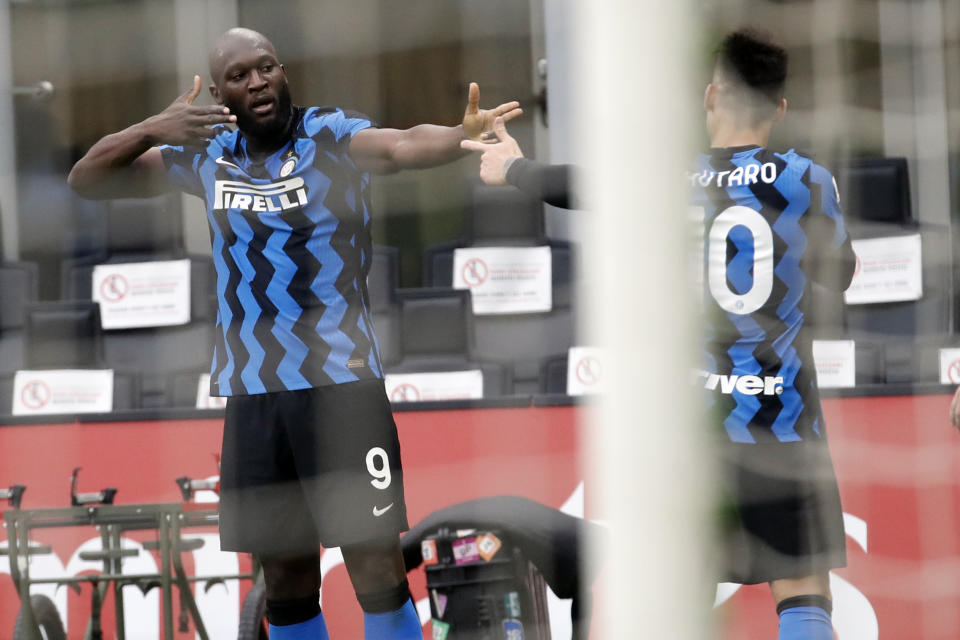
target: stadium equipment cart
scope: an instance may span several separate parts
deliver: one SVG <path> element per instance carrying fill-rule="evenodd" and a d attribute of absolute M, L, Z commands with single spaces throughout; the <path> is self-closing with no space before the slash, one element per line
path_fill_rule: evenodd
<path fill-rule="evenodd" d="M 126 635 L 123 614 L 123 586 L 135 585 L 145 592 L 153 588 L 161 589 L 163 629 L 164 640 L 172 640 L 174 636 L 173 586 L 177 588 L 180 600 L 179 630 L 186 631 L 191 618 L 200 639 L 209 640 L 191 589 L 193 583 L 204 583 L 208 586 L 229 579 L 253 579 L 257 572 L 209 576 L 189 576 L 184 568 L 182 555 L 202 546 L 203 540 L 182 538 L 181 533 L 188 528 L 217 526 L 219 513 L 213 505 L 185 503 L 158 503 L 154 504 L 122 505 L 103 504 L 44 509 L 9 509 L 2 514 L 8 531 L 8 546 L 0 551 L 9 555 L 11 575 L 22 603 L 13 634 L 14 640 L 60 640 L 66 637 L 64 629 L 52 601 L 44 595 L 30 593 L 31 586 L 41 584 L 66 585 L 78 591 L 83 583 L 92 584 L 91 611 L 84 640 L 102 640 L 101 611 L 104 600 L 111 590 L 115 598 L 116 640 L 125 640 Z M 30 557 L 52 552 L 50 547 L 31 542 L 31 531 L 58 527 L 96 527 L 102 542 L 101 549 L 80 552 L 81 560 L 103 562 L 103 573 L 54 578 L 33 578 L 30 574 Z M 144 551 L 157 551 L 160 560 L 158 573 L 124 574 L 121 560 L 140 554 L 140 549 L 121 546 L 123 533 L 131 531 L 156 531 L 156 538 L 143 543 Z"/>

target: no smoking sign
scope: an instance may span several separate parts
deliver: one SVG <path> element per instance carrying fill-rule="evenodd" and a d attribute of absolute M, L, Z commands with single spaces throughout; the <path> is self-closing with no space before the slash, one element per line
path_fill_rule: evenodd
<path fill-rule="evenodd" d="M 474 288 L 482 285 L 487 279 L 489 275 L 489 270 L 486 263 L 482 260 L 478 258 L 472 258 L 465 263 L 462 269 L 461 274 L 466 285 L 470 288 Z"/>
<path fill-rule="evenodd" d="M 960 359 L 953 361 L 949 366 L 947 370 L 947 375 L 950 382 L 955 384 L 960 383 Z"/>
<path fill-rule="evenodd" d="M 960 348 L 956 347 L 948 347 L 939 349 L 939 356 L 940 384 L 960 384 Z"/>
<path fill-rule="evenodd" d="M 579 361 L 576 367 L 576 375 L 580 382 L 586 386 L 593 386 L 599 384 L 602 378 L 602 365 L 599 359 L 593 356 L 587 356 Z"/>
<path fill-rule="evenodd" d="M 568 353 L 567 364 L 567 395 L 575 395 L 602 393 L 605 384 L 604 379 L 604 365 L 605 355 L 602 349 L 594 347 L 571 347 Z"/>
<path fill-rule="evenodd" d="M 111 274 L 104 278 L 100 285 L 99 289 L 102 299 L 108 302 L 117 302 L 123 299 L 127 294 L 129 290 L 129 283 L 121 274 Z"/>
<path fill-rule="evenodd" d="M 41 381 L 35 380 L 26 383 L 21 392 L 21 400 L 25 406 L 31 409 L 40 409 L 46 406 L 51 400 L 51 391 L 48 385 Z"/>
<path fill-rule="evenodd" d="M 420 401 L 420 394 L 418 388 L 411 384 L 404 383 L 399 385 L 391 392 L 390 399 L 394 402 L 403 402 Z"/>

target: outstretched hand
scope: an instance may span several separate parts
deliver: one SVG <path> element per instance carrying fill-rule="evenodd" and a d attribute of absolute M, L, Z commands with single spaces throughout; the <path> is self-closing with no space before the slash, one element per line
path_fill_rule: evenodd
<path fill-rule="evenodd" d="M 236 122 L 236 116 L 230 114 L 229 108 L 219 105 L 195 106 L 193 103 L 201 91 L 201 77 L 195 74 L 192 87 L 159 114 L 148 119 L 146 123 L 150 128 L 151 134 L 158 144 L 182 145 L 202 144 L 215 135 L 211 127 L 215 125 Z"/>
<path fill-rule="evenodd" d="M 493 109 L 479 109 L 480 90 L 477 83 L 469 83 L 468 101 L 462 123 L 464 133 L 470 140 L 478 140 L 485 133 L 492 130 L 494 119 L 502 117 L 506 122 L 522 114 L 518 101 L 513 101 L 502 104 Z"/>
<path fill-rule="evenodd" d="M 496 117 L 493 124 L 493 133 L 498 141 L 486 143 L 470 140 L 463 140 L 460 145 L 463 149 L 482 152 L 480 172 L 480 177 L 487 185 L 506 185 L 505 165 L 510 158 L 517 157 L 523 157 L 523 153 L 516 141 L 507 131 L 504 117 Z"/>

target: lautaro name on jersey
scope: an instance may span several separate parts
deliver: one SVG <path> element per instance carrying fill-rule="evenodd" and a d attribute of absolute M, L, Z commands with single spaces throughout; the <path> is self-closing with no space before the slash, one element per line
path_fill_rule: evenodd
<path fill-rule="evenodd" d="M 756 145 L 712 150 L 698 158 L 696 166 L 687 176 L 692 190 L 692 204 L 697 218 L 702 221 L 702 272 L 704 315 L 703 360 L 697 378 L 708 394 L 707 404 L 720 415 L 727 437 L 737 443 L 792 442 L 822 439 L 823 426 L 810 339 L 805 328 L 812 280 L 841 291 L 849 284 L 854 258 L 842 216 L 836 184 L 828 170 L 792 150 L 780 154 Z"/>

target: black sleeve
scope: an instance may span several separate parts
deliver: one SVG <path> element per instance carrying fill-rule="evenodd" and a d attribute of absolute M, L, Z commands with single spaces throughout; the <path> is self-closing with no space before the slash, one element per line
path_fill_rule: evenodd
<path fill-rule="evenodd" d="M 508 183 L 520 189 L 529 195 L 554 206 L 567 209 L 574 208 L 572 203 L 571 185 L 572 175 L 575 171 L 571 165 L 553 165 L 539 162 L 525 158 L 518 158 L 511 163 L 505 176 Z"/>

